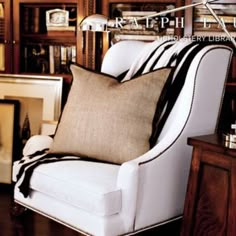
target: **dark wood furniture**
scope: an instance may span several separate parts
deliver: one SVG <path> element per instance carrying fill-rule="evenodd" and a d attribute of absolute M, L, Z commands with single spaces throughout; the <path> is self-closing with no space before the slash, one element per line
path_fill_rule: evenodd
<path fill-rule="evenodd" d="M 0 0 L 0 47 L 3 47 L 5 52 L 3 56 L 0 55 L 1 62 L 0 64 L 0 73 L 11 73 L 50 74 L 61 74 L 66 78 L 71 78 L 65 70 L 60 73 L 52 73 L 47 69 L 42 71 L 38 70 L 33 71 L 25 62 L 34 49 L 38 55 L 40 50 L 36 49 L 42 47 L 47 53 L 42 56 L 49 62 L 49 46 L 70 47 L 74 46 L 76 49 L 76 62 L 87 67 L 91 67 L 94 57 L 89 53 L 89 49 L 93 46 L 94 41 L 88 40 L 86 34 L 78 30 L 78 23 L 86 16 L 97 12 L 97 3 L 93 0 L 70 0 L 66 1 L 60 0 Z M 72 18 L 75 19 L 73 26 L 75 26 L 75 32 L 62 31 L 53 31 L 48 33 L 46 27 L 46 16 L 45 12 L 51 9 L 62 9 L 69 10 L 70 22 L 70 26 Z M 27 63 L 30 64 L 32 60 L 30 58 Z M 1 6 L 3 9 L 3 14 L 1 14 Z M 4 66 L 1 65 L 4 60 Z"/>
<path fill-rule="evenodd" d="M 14 0 L 13 18 L 13 38 L 15 43 L 13 49 L 14 55 L 13 59 L 14 63 L 13 73 L 17 73 L 66 74 L 66 71 L 61 69 L 64 63 L 62 60 L 67 61 L 63 57 L 62 49 L 73 48 L 74 46 L 76 53 L 76 62 L 82 60 L 82 58 L 78 56 L 81 49 L 78 41 L 81 41 L 81 34 L 77 34 L 76 30 L 77 21 L 81 20 L 83 16 L 83 1 L 73 0 L 66 1 L 56 0 L 51 1 L 47 0 Z M 46 25 L 46 12 L 53 9 L 63 9 L 69 11 L 69 25 L 75 28 L 74 32 L 64 30 L 56 31 L 48 31 Z M 55 68 L 53 72 L 50 71 L 51 58 L 53 58 L 53 62 Z M 41 61 L 45 62 L 46 66 L 40 66 Z M 50 47 L 52 47 L 54 52 L 51 54 Z M 35 61 L 33 67 L 31 61 Z"/>
<path fill-rule="evenodd" d="M 200 235 L 215 236 L 219 236 L 223 235 L 232 236 L 236 236 L 236 210 L 235 206 L 236 202 L 236 149 L 231 149 L 226 147 L 222 138 L 217 135 L 207 135 L 188 139 L 188 144 L 193 146 L 193 153 L 185 203 L 182 225 L 181 236 L 196 236 Z"/>
<path fill-rule="evenodd" d="M 0 0 L 0 48 L 1 46 L 0 53 L 0 71 L 1 73 L 10 72 L 13 65 L 11 59 L 11 55 L 13 44 L 14 43 L 12 39 L 12 30 L 11 17 L 10 19 L 11 14 L 10 14 L 12 6 L 11 1 L 7 0 Z"/>

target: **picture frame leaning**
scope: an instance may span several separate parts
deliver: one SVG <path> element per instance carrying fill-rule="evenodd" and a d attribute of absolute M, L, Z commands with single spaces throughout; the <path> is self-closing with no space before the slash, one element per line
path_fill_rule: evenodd
<path fill-rule="evenodd" d="M 59 76 L 49 76 L 29 75 L 7 74 L 0 74 L 0 99 L 16 100 L 20 100 L 20 123 L 21 129 L 26 116 L 28 115 L 30 120 L 31 130 L 31 135 L 40 134 L 42 124 L 46 121 L 58 121 L 60 116 L 62 103 L 62 95 L 63 77 Z"/>
<path fill-rule="evenodd" d="M 12 165 L 14 161 L 20 158 L 21 150 L 19 136 L 19 111 L 20 103 L 16 100 L 12 100 L 0 99 L 0 183 L 11 184 L 12 180 Z"/>

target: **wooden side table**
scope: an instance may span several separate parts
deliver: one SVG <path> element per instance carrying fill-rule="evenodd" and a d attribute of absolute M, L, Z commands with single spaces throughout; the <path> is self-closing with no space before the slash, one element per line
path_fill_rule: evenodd
<path fill-rule="evenodd" d="M 193 146 L 193 153 L 185 203 L 181 232 L 181 236 L 222 236 L 236 236 L 236 149 L 231 149 L 226 147 L 222 138 L 216 135 L 207 135 L 188 139 L 188 144 Z"/>

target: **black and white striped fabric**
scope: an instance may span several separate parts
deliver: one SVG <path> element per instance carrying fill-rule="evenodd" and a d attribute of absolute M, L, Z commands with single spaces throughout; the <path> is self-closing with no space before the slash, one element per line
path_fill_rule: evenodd
<path fill-rule="evenodd" d="M 17 167 L 18 173 L 16 173 L 16 182 L 18 183 L 18 187 L 20 191 L 24 196 L 24 197 L 28 197 L 30 192 L 29 193 L 30 187 L 30 179 L 32 175 L 35 168 L 40 165 L 50 163 L 61 161 L 76 161 L 81 160 L 81 158 L 76 156 L 65 156 L 52 154 L 48 154 L 49 149 L 43 149 L 32 154 L 24 157 L 24 159 L 18 162 Z"/>
<path fill-rule="evenodd" d="M 122 82 L 129 80 L 141 75 L 163 67 L 176 67 L 177 57 L 181 56 L 181 52 L 187 48 L 188 46 L 194 44 L 190 39 L 186 38 L 177 41 L 171 38 L 162 38 L 151 43 L 148 43 L 140 53 L 134 60 L 130 68 L 126 73 L 121 81 Z"/>
<path fill-rule="evenodd" d="M 166 40 L 162 39 L 161 40 L 157 40 L 151 43 L 148 43 L 143 49 L 140 53 L 134 60 L 130 68 L 124 77 L 121 81 L 122 82 L 129 80 L 144 73 L 144 69 L 146 65 L 152 58 L 156 58 L 156 59 L 161 56 L 161 55 L 167 46 L 168 47 L 174 44 L 175 42 L 174 40 L 170 39 Z"/>
<path fill-rule="evenodd" d="M 122 82 L 132 79 L 134 79 L 142 74 L 148 73 L 154 70 L 166 67 L 171 67 L 172 70 L 158 102 L 157 107 L 156 113 L 153 122 L 153 132 L 150 138 L 150 147 L 152 147 L 156 144 L 157 140 L 172 109 L 179 95 L 184 84 L 187 72 L 190 65 L 194 56 L 207 44 L 201 44 L 198 42 L 192 42 L 192 40 L 188 38 L 183 38 L 179 40 L 175 40 L 171 38 L 162 38 L 160 39 L 146 45 L 146 46 L 137 57 L 132 64 L 130 68 L 123 77 Z"/>

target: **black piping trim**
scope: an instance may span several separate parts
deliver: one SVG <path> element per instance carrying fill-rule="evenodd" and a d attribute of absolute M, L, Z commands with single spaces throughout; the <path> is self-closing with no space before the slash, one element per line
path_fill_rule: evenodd
<path fill-rule="evenodd" d="M 160 226 L 164 225 L 168 223 L 175 222 L 173 221 L 178 220 L 182 218 L 183 217 L 182 213 L 181 215 L 179 215 L 170 219 L 157 223 L 150 225 L 149 226 L 138 229 L 131 232 L 129 232 L 126 234 L 118 235 L 120 236 L 133 235 L 138 233 L 142 233 L 140 232 L 147 230 Z"/>

